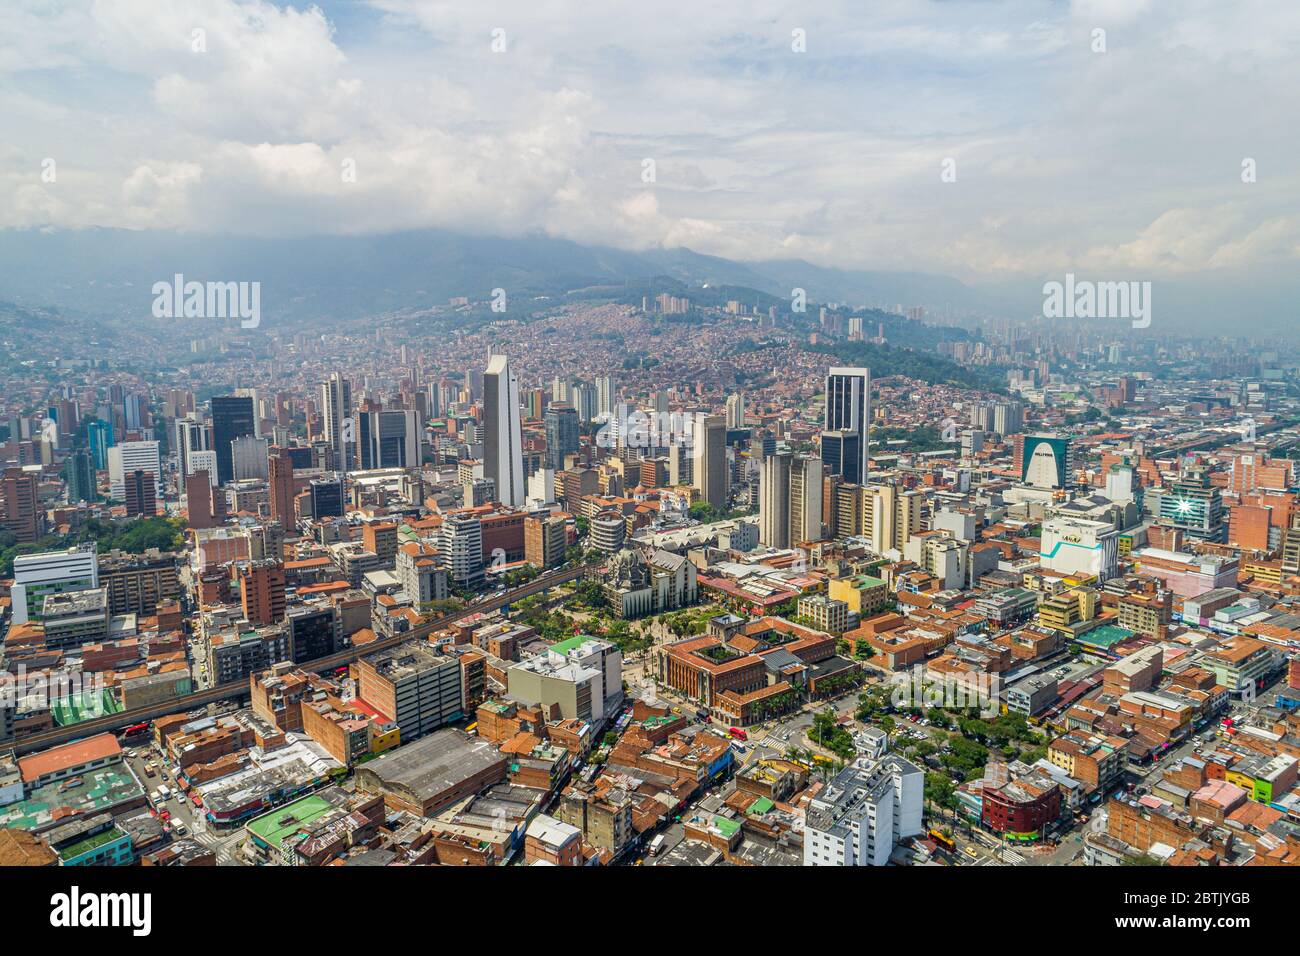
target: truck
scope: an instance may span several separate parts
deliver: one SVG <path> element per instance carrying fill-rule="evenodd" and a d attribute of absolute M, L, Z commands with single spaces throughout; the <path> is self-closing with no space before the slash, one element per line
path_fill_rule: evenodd
<path fill-rule="evenodd" d="M 649 852 L 652 857 L 657 856 L 662 852 L 665 840 L 664 834 L 658 834 L 651 842 L 649 848 Z"/>

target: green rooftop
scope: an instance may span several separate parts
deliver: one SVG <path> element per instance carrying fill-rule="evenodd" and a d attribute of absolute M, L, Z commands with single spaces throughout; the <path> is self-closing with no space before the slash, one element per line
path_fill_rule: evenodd
<path fill-rule="evenodd" d="M 65 861 L 82 856 L 123 837 L 123 832 L 114 825 L 102 831 L 72 845 L 65 847 L 59 851 L 60 858 Z"/>
<path fill-rule="evenodd" d="M 734 820 L 720 816 L 715 816 L 714 821 L 715 825 L 725 838 L 729 838 L 741 829 L 742 824 Z"/>
<path fill-rule="evenodd" d="M 312 794 L 262 815 L 249 822 L 245 827 L 260 841 L 276 849 L 281 849 L 287 840 L 305 830 L 334 807 L 328 800 L 318 795 Z"/>
<path fill-rule="evenodd" d="M 63 698 L 53 703 L 50 709 L 55 723 L 59 726 L 68 726 L 92 718 L 116 714 L 122 710 L 121 704 L 110 690 L 106 689 L 98 692 L 88 690 L 79 695 Z"/>
<path fill-rule="evenodd" d="M 1106 624 L 1081 634 L 1078 639 L 1081 643 L 1106 648 L 1122 642 L 1133 637 L 1135 632 L 1115 625 Z"/>
<path fill-rule="evenodd" d="M 589 641 L 596 639 L 589 635 L 577 635 L 556 643 L 550 646 L 549 650 L 557 654 L 566 655 L 574 649 Z"/>
<path fill-rule="evenodd" d="M 749 807 L 748 812 L 755 815 L 762 815 L 772 810 L 775 805 L 771 799 L 766 797 L 761 797 Z"/>

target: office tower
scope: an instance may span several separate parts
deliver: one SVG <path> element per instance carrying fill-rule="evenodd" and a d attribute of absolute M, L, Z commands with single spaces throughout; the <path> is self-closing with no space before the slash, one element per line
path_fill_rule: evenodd
<path fill-rule="evenodd" d="M 239 565 L 237 572 L 243 617 L 252 624 L 259 626 L 275 623 L 283 619 L 285 614 L 285 578 L 283 562 L 272 558 Z"/>
<path fill-rule="evenodd" d="M 821 455 L 827 474 L 842 477 L 844 481 L 857 485 L 862 480 L 860 470 L 862 464 L 861 447 L 861 436 L 856 432 L 839 430 L 821 432 Z"/>
<path fill-rule="evenodd" d="M 523 506 L 526 496 L 523 471 L 522 442 L 518 383 L 505 355 L 492 355 L 483 376 L 485 433 L 483 444 L 483 476 L 493 481 L 497 498 L 501 503 L 513 507 Z"/>
<path fill-rule="evenodd" d="M 668 469 L 668 483 L 674 486 L 691 485 L 693 480 L 693 465 L 692 446 L 682 442 L 673 442 L 667 447 Z"/>
<path fill-rule="evenodd" d="M 792 466 L 792 455 L 788 452 L 777 452 L 764 460 L 760 480 L 760 511 L 759 532 L 760 542 L 767 547 L 782 549 L 790 547 L 790 489 Z"/>
<path fill-rule="evenodd" d="M 352 417 L 353 411 L 351 383 L 339 373 L 333 373 L 329 379 L 321 385 L 320 411 L 323 417 L 324 435 L 333 453 L 333 469 L 345 472 L 353 467 L 355 451 L 355 431 Z"/>
<path fill-rule="evenodd" d="M 196 474 L 201 471 L 207 474 L 210 482 L 215 486 L 217 475 L 217 463 L 215 450 L 208 450 L 204 451 L 191 451 L 187 456 L 187 477 Z"/>
<path fill-rule="evenodd" d="M 256 435 L 253 402 L 252 398 L 239 396 L 220 396 L 211 399 L 212 422 L 212 443 L 216 456 L 217 468 L 216 475 L 218 485 L 233 481 L 234 473 L 232 443 L 239 437 Z"/>
<path fill-rule="evenodd" d="M 790 544 L 822 540 L 823 488 L 823 463 L 821 459 L 813 456 L 800 455 L 792 460 L 789 479 L 790 491 L 789 513 L 790 517 Z"/>
<path fill-rule="evenodd" d="M 616 402 L 616 384 L 614 378 L 609 375 L 596 377 L 597 403 L 597 416 L 613 414 Z"/>
<path fill-rule="evenodd" d="M 85 450 L 76 450 L 69 456 L 64 465 L 63 474 L 67 487 L 67 499 L 69 503 L 97 501 L 95 473 L 90 453 Z"/>
<path fill-rule="evenodd" d="M 268 476 L 269 439 L 246 435 L 235 439 L 231 444 L 232 454 L 232 466 L 235 480 L 265 480 Z"/>
<path fill-rule="evenodd" d="M 1207 542 L 1222 543 L 1226 541 L 1227 527 L 1224 521 L 1221 489 L 1211 483 L 1208 469 L 1203 465 L 1195 465 L 1182 477 L 1171 485 L 1169 491 L 1161 496 L 1159 507 L 1159 524 L 1181 530 L 1191 538 Z"/>
<path fill-rule="evenodd" d="M 205 423 L 197 421 L 191 417 L 175 421 L 174 447 L 181 475 L 190 474 L 188 455 L 195 451 L 211 450 L 211 436 L 210 427 Z"/>
<path fill-rule="evenodd" d="M 472 404 L 484 398 L 484 371 L 474 366 L 467 372 L 465 377 L 466 391 L 466 401 Z"/>
<path fill-rule="evenodd" d="M 577 411 L 579 421 L 583 423 L 590 423 L 595 419 L 597 412 L 597 398 L 595 389 L 591 385 L 584 383 L 578 383 L 573 386 L 570 391 L 571 400 Z"/>
<path fill-rule="evenodd" d="M 545 392 L 540 388 L 530 388 L 523 391 L 522 400 L 525 418 L 531 421 L 538 421 L 542 419 L 545 403 Z"/>
<path fill-rule="evenodd" d="M 283 529 L 292 529 L 296 523 L 294 511 L 294 499 L 295 485 L 293 475 L 294 469 L 292 459 L 282 449 L 278 449 L 268 462 L 270 518 L 279 522 Z"/>
<path fill-rule="evenodd" d="M 528 516 L 524 522 L 525 550 L 525 560 L 536 568 L 545 570 L 562 564 L 567 546 L 567 519 L 561 516 Z"/>
<path fill-rule="evenodd" d="M 547 467 L 557 471 L 565 469 L 565 455 L 577 452 L 579 445 L 579 425 L 576 409 L 567 403 L 553 402 L 546 411 L 544 417 L 547 448 Z"/>
<path fill-rule="evenodd" d="M 115 500 L 120 501 L 125 500 L 127 476 L 138 470 L 144 470 L 153 474 L 155 491 L 161 486 L 162 477 L 159 441 L 122 442 L 109 449 L 110 497 Z"/>
<path fill-rule="evenodd" d="M 343 649 L 342 620 L 337 606 L 333 604 L 313 604 L 296 607 L 286 612 L 285 620 L 290 640 L 290 655 L 293 662 L 304 663 L 334 654 Z"/>
<path fill-rule="evenodd" d="M 726 421 L 724 416 L 699 414 L 695 417 L 692 452 L 693 486 L 700 491 L 701 500 L 706 501 L 718 512 L 725 512 L 728 508 L 728 474 L 726 451 Z"/>
<path fill-rule="evenodd" d="M 1045 490 L 1062 488 L 1074 483 L 1074 465 L 1072 441 L 1067 437 L 1050 434 L 1016 435 L 1014 442 L 1014 469 L 1021 483 Z"/>
<path fill-rule="evenodd" d="M 849 468 L 843 436 L 830 473 L 842 475 L 847 482 L 864 483 L 868 474 L 869 446 L 869 429 L 871 417 L 870 394 L 870 372 L 867 368 L 830 367 L 825 382 L 826 402 L 824 431 L 848 433 L 857 437 L 857 467 L 853 470 L 833 470 Z M 823 456 L 829 467 L 831 462 L 824 447 Z"/>
<path fill-rule="evenodd" d="M 530 509 L 541 508 L 555 501 L 556 472 L 552 469 L 546 468 L 539 468 L 527 478 L 527 495 L 525 506 Z"/>
<path fill-rule="evenodd" d="M 726 425 L 729 430 L 745 428 L 745 399 L 743 393 L 738 392 L 729 396 L 726 402 Z"/>
<path fill-rule="evenodd" d="M 185 477 L 184 485 L 189 526 L 194 529 L 204 529 L 216 526 L 214 519 L 213 490 L 210 474 L 207 470 L 201 469 Z"/>
<path fill-rule="evenodd" d="M 112 422 L 99 420 L 89 421 L 87 428 L 87 441 L 94 460 L 95 470 L 100 471 L 108 469 L 108 449 L 115 444 Z"/>
<path fill-rule="evenodd" d="M 157 503 L 155 478 L 152 472 L 142 469 L 137 469 L 124 477 L 124 499 L 127 517 L 145 516 L 152 517 L 157 514 Z"/>
<path fill-rule="evenodd" d="M 482 546 L 482 526 L 480 518 L 473 514 L 453 512 L 445 516 L 439 535 L 438 548 L 442 564 L 447 570 L 453 584 L 460 587 L 472 587 L 482 582 L 484 576 Z"/>
<path fill-rule="evenodd" d="M 400 468 L 414 468 L 420 465 L 420 442 L 419 415 L 414 410 L 392 409 L 393 410 L 359 412 L 356 415 L 358 451 L 361 469 Z"/>
<path fill-rule="evenodd" d="M 12 614 L 13 623 L 18 624 L 40 619 L 45 595 L 52 593 L 99 588 L 97 548 L 93 542 L 59 551 L 15 556 L 13 563 L 14 583 L 11 588 Z"/>
<path fill-rule="evenodd" d="M 344 476 L 340 473 L 332 476 L 312 480 L 309 484 L 313 518 L 318 521 L 324 518 L 343 516 L 345 503 Z"/>

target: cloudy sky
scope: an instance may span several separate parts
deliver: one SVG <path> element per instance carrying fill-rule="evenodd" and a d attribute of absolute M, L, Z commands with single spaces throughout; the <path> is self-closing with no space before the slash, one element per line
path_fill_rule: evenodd
<path fill-rule="evenodd" d="M 306 7 L 247 0 L 6 0 L 0 34 L 0 227 L 120 226 L 237 234 L 370 233 L 429 226 L 500 235 L 542 232 L 584 242 L 632 247 L 681 246 L 738 259 L 801 257 L 828 266 L 944 272 L 973 283 L 1075 270 L 1152 278 L 1213 275 L 1235 284 L 1295 273 L 1300 250 L 1300 4 L 1292 0 L 834 0 L 802 4 L 762 0 L 522 0 L 342 0 Z M 1242 182 L 1244 160 L 1254 160 L 1256 182 Z"/>

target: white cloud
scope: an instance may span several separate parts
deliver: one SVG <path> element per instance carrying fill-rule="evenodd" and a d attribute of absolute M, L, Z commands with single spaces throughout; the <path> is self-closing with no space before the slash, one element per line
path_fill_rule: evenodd
<path fill-rule="evenodd" d="M 119 226 L 258 233 L 373 232 L 432 226 L 495 234 L 549 233 L 588 243 L 679 246 L 740 258 L 803 256 L 830 266 L 941 271 L 976 280 L 1087 268 L 1180 274 L 1197 270 L 1244 271 L 1297 258 L 1300 175 L 1292 170 L 1300 138 L 1290 122 L 1300 78 L 1300 9 L 1287 1 L 1140 0 L 1006 0 L 972 5 L 918 0 L 834 1 L 803 11 L 781 0 L 705 4 L 616 0 L 574 12 L 568 0 L 460 3 L 449 0 L 373 0 L 367 5 L 290 7 L 259 0 L 20 0 L 0 21 L 0 109 L 13 147 L 0 154 L 0 226 Z M 1259 182 L 1239 182 L 1244 156 L 1259 158 Z M 39 181 L 43 157 L 59 160 L 58 182 Z M 1107 53 L 1089 49 L 1093 26 L 1108 30 Z M 808 53 L 789 49 L 795 27 L 806 30 Z M 508 52 L 491 52 L 494 28 L 506 30 Z M 958 181 L 942 183 L 939 166 L 952 157 Z M 656 160 L 657 182 L 640 180 L 644 158 Z M 192 50 L 195 29 L 205 30 L 205 53 Z"/>

